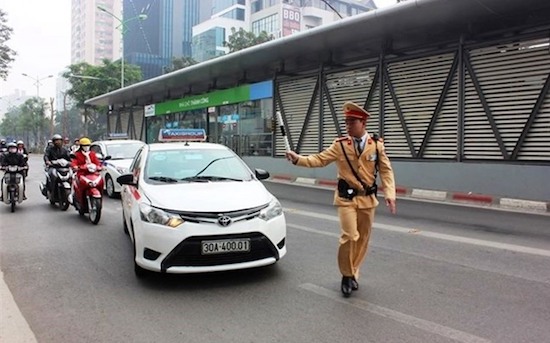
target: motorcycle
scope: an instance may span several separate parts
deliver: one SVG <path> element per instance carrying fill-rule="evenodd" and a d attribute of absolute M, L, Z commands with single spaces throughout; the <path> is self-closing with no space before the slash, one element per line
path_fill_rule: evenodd
<path fill-rule="evenodd" d="M 11 207 L 11 212 L 15 211 L 16 204 L 20 204 L 23 200 L 24 179 L 22 174 L 26 168 L 14 165 L 10 165 L 1 168 L 6 171 L 3 177 L 3 186 L 2 188 L 3 202 Z"/>
<path fill-rule="evenodd" d="M 40 185 L 40 189 L 42 193 L 49 201 L 51 205 L 59 204 L 59 208 L 63 211 L 67 210 L 70 204 L 69 200 L 69 196 L 71 192 L 71 185 L 73 178 L 73 173 L 70 167 L 70 161 L 62 158 L 62 159 L 53 160 L 51 166 L 53 168 L 53 172 L 55 183 L 53 187 L 53 194 L 51 187 L 47 187 L 42 182 Z M 48 172 L 46 172 L 46 178 L 50 178 Z M 51 184 L 53 180 L 48 180 L 47 184 Z"/>
<path fill-rule="evenodd" d="M 90 163 L 80 168 L 83 172 L 73 183 L 74 193 L 73 204 L 75 208 L 81 216 L 88 213 L 88 217 L 91 223 L 98 224 L 101 217 L 102 205 L 102 191 L 104 186 L 104 182 L 97 166 L 92 163 Z"/>

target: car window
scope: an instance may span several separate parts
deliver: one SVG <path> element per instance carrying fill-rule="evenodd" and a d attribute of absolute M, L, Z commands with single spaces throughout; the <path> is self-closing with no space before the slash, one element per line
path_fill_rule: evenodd
<path fill-rule="evenodd" d="M 145 170 L 146 170 L 145 178 L 153 178 L 157 179 L 160 177 L 170 178 L 183 181 L 187 178 L 199 177 L 204 178 L 212 178 L 216 180 L 231 179 L 250 181 L 252 178 L 251 172 L 243 161 L 233 152 L 227 149 L 183 149 L 181 150 L 174 150 L 152 151 L 148 154 Z"/>
<path fill-rule="evenodd" d="M 97 154 L 100 153 L 98 154 L 102 154 L 102 153 L 101 149 L 99 145 L 92 145 L 90 149 L 93 151 Z"/>
<path fill-rule="evenodd" d="M 137 175 L 136 172 L 140 165 L 142 154 L 142 150 L 139 150 L 136 155 L 131 165 L 130 166 L 129 170 L 132 174 Z"/>
<path fill-rule="evenodd" d="M 143 143 L 134 143 L 109 144 L 106 147 L 107 155 L 110 155 L 112 160 L 123 159 L 133 159 L 136 153 L 143 145 Z"/>

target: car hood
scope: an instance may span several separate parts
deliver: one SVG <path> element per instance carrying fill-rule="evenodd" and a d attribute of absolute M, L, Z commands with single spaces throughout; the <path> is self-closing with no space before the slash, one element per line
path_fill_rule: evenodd
<path fill-rule="evenodd" d="M 148 184 L 142 183 L 142 188 L 143 192 L 150 201 L 152 206 L 168 210 L 172 210 L 190 212 L 227 212 L 256 207 L 267 204 L 273 199 L 273 195 L 271 195 L 260 181 L 254 180 L 255 181 L 233 182 L 235 181 L 213 182 L 204 183 L 200 182 L 169 184 Z"/>
<path fill-rule="evenodd" d="M 108 160 L 104 163 L 107 165 L 111 165 L 115 167 L 116 168 L 124 168 L 127 170 L 128 170 L 132 162 L 132 159 L 122 159 L 118 160 Z"/>

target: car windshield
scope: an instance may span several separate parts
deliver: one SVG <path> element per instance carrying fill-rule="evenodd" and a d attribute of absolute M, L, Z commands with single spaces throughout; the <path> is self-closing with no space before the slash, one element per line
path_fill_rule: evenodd
<path fill-rule="evenodd" d="M 110 155 L 112 160 L 123 159 L 133 159 L 136 153 L 143 145 L 143 143 L 139 143 L 132 143 L 110 144 L 106 145 L 106 150 L 107 155 Z"/>
<path fill-rule="evenodd" d="M 242 160 L 233 152 L 227 149 L 184 149 L 180 150 L 174 150 L 152 151 L 148 154 L 145 170 L 145 178 L 151 180 L 158 182 L 208 182 L 231 181 L 250 181 L 252 178 L 251 172 Z"/>

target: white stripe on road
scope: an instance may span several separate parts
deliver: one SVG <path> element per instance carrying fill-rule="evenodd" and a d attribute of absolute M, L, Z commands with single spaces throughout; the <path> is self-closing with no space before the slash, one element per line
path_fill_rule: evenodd
<path fill-rule="evenodd" d="M 409 228 L 386 224 L 378 224 L 374 223 L 374 228 L 395 232 L 413 234 L 416 236 L 420 236 L 467 244 L 522 253 L 547 257 L 550 257 L 550 250 L 540 249 L 524 246 L 497 242 L 446 234 L 439 233 L 417 229 Z M 294 214 L 337 222 L 339 221 L 338 217 L 324 214 L 294 209 L 290 209 L 284 208 L 285 212 Z M 287 226 L 294 227 L 301 230 L 322 234 L 339 237 L 340 235 L 336 234 L 304 227 L 291 224 L 287 224 Z"/>
<path fill-rule="evenodd" d="M 348 298 L 344 299 L 339 293 L 310 283 L 306 283 L 299 286 L 301 288 L 314 293 L 344 304 L 350 305 L 361 310 L 383 317 L 411 326 L 425 331 L 434 334 L 457 341 L 467 343 L 487 343 L 492 341 L 474 335 L 426 320 L 409 315 L 387 308 L 376 305 L 357 298 Z"/>
<path fill-rule="evenodd" d="M 1 306 L 0 315 L 0 342 L 7 342 L 36 343 L 37 341 L 27 322 L 21 313 L 8 287 L 4 281 L 3 273 L 0 270 L 0 302 Z"/>

